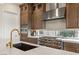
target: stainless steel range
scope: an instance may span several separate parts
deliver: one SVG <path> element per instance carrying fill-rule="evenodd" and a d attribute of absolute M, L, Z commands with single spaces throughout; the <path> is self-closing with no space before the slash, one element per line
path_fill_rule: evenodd
<path fill-rule="evenodd" d="M 55 37 L 41 37 L 39 40 L 39 44 L 41 45 L 50 47 L 59 49 L 63 49 L 63 42 L 59 40 L 58 39 L 57 41 Z"/>

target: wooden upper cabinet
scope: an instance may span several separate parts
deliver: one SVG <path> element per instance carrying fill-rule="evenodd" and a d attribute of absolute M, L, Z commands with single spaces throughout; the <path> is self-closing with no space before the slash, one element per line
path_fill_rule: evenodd
<path fill-rule="evenodd" d="M 37 3 L 31 3 L 33 4 L 29 3 L 27 4 L 23 4 L 20 6 L 21 12 L 20 16 L 21 18 L 21 24 L 24 24 L 22 25 L 27 24 L 28 24 L 28 26 L 32 29 L 42 29 L 44 27 L 43 14 L 45 12 L 46 8 L 45 3 L 39 3 L 35 4 Z"/>
<path fill-rule="evenodd" d="M 78 3 L 77 9 L 78 9 L 77 13 L 78 21 L 78 29 L 79 27 L 79 5 Z"/>
<path fill-rule="evenodd" d="M 78 16 L 79 12 L 78 8 L 79 10 L 78 6 L 79 4 L 77 3 L 67 3 L 66 8 L 66 16 L 67 24 L 67 28 L 78 28 L 79 27 L 78 22 L 79 24 L 79 19 L 78 21 L 79 18 Z"/>
<path fill-rule="evenodd" d="M 45 4 L 39 3 L 41 4 L 35 4 L 34 7 L 35 5 L 33 12 L 33 20 L 32 18 L 33 22 L 32 25 L 33 23 L 32 28 L 33 29 L 42 29 L 44 25 L 43 16 L 44 11 L 45 13 Z"/>
<path fill-rule="evenodd" d="M 21 15 L 21 24 L 28 24 L 28 14 L 24 12 L 22 12 Z"/>
<path fill-rule="evenodd" d="M 23 4 L 21 5 L 20 6 L 20 14 L 21 24 L 28 24 L 29 21 L 31 17 L 30 16 L 32 11 L 30 10 L 32 10 L 31 7 L 32 9 L 31 4 Z"/>
<path fill-rule="evenodd" d="M 28 10 L 27 7 L 28 9 L 27 5 L 23 4 L 22 4 L 20 8 L 20 14 L 21 24 L 27 24 L 28 22 L 27 18 L 28 20 L 28 12 L 27 14 Z"/>

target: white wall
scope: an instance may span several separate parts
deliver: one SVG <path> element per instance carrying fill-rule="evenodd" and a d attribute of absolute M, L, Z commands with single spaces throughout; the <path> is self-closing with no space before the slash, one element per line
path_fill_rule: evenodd
<path fill-rule="evenodd" d="M 19 30 L 20 30 L 20 10 L 18 5 L 14 4 L 0 4 L 0 10 L 1 8 L 0 13 L 0 26 L 1 30 L 0 28 L 1 35 L 0 33 L 0 39 L 2 39 L 3 43 L 6 44 L 10 38 L 10 34 L 11 30 L 15 28 Z M 13 41 L 19 41 L 20 39 L 20 38 L 17 33 L 18 32 L 13 32 Z"/>

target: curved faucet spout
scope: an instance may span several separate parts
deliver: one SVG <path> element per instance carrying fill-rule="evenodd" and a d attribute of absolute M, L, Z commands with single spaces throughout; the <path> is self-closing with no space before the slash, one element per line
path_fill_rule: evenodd
<path fill-rule="evenodd" d="M 7 47 L 12 48 L 13 47 L 12 38 L 12 32 L 17 31 L 20 36 L 20 33 L 18 29 L 13 29 L 10 33 L 10 40 L 7 44 Z"/>

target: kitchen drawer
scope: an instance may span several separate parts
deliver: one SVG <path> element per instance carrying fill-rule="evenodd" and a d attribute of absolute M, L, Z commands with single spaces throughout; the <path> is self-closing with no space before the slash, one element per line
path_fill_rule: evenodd
<path fill-rule="evenodd" d="M 72 48 L 69 48 L 65 47 L 64 50 L 73 52 L 77 52 L 77 50 Z"/>

